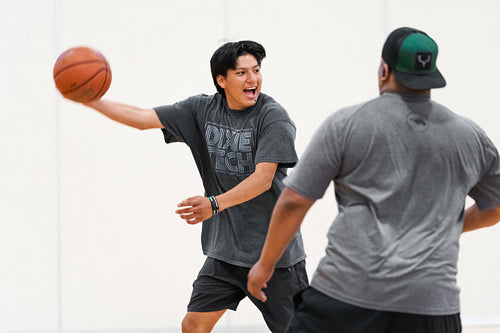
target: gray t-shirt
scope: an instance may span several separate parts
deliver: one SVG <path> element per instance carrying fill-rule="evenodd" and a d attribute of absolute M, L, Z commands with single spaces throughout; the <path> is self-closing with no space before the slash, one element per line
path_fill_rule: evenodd
<path fill-rule="evenodd" d="M 185 142 L 190 148 L 203 181 L 206 195 L 217 195 L 228 191 L 237 185 L 255 171 L 255 165 L 262 162 L 279 163 L 271 188 L 257 197 L 239 205 L 231 207 L 203 222 L 201 238 L 203 251 L 209 257 L 244 267 L 251 267 L 258 259 L 266 236 L 271 214 L 275 203 L 284 187 L 282 180 L 286 177 L 287 168 L 294 166 L 297 161 L 297 157 L 294 145 L 295 135 L 295 126 L 282 106 L 265 94 L 260 94 L 257 103 L 251 107 L 243 110 L 230 110 L 225 99 L 218 93 L 214 95 L 197 95 L 172 105 L 154 108 L 164 127 L 163 132 L 166 143 Z M 298 232 L 276 267 L 290 267 L 305 258 L 302 239 Z"/>
<path fill-rule="evenodd" d="M 343 109 L 331 115 L 318 130 L 291 175 L 285 180 L 285 184 L 300 194 L 311 199 L 321 199 L 330 182 L 334 182 L 338 213 L 328 232 L 328 243 L 325 256 L 320 262 L 311 282 L 311 286 L 332 297 L 357 306 L 379 310 L 432 315 L 454 314 L 460 311 L 459 288 L 456 281 L 459 238 L 462 232 L 465 200 L 469 194 L 482 210 L 500 205 L 500 168 L 497 150 L 481 129 L 471 121 L 455 114 L 443 106 L 424 97 L 385 93 L 380 97 L 363 104 Z"/>

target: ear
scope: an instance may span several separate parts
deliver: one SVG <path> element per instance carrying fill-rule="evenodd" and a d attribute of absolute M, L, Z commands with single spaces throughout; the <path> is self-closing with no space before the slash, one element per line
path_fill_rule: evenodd
<path fill-rule="evenodd" d="M 225 89 L 225 77 L 222 75 L 218 75 L 216 78 L 216 80 L 218 84 L 221 88 Z"/>
<path fill-rule="evenodd" d="M 388 65 L 384 62 L 381 62 L 380 67 L 380 77 L 382 81 L 386 81 L 388 79 L 389 73 L 389 69 Z"/>
<path fill-rule="evenodd" d="M 382 58 L 379 66 L 377 75 L 378 77 L 378 83 L 379 93 L 381 94 L 387 90 L 391 83 L 391 74 L 389 70 L 389 67 Z"/>

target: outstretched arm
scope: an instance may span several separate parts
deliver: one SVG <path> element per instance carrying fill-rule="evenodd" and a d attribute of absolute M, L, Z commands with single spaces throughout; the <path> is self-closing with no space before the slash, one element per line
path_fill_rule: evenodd
<path fill-rule="evenodd" d="M 275 266 L 290 242 L 298 230 L 305 216 L 315 201 L 304 197 L 289 188 L 285 188 L 278 200 L 273 211 L 266 239 L 259 261 L 251 269 L 248 276 L 247 288 L 252 295 L 261 301 L 265 302 L 267 298 L 262 289 L 267 287 L 267 283 L 270 279 L 274 271 Z"/>
<path fill-rule="evenodd" d="M 229 208 L 250 200 L 270 189 L 273 181 L 278 164 L 276 163 L 262 162 L 257 164 L 255 170 L 252 174 L 230 190 L 217 196 L 216 199 L 219 205 L 219 211 Z M 210 200 L 206 197 L 201 196 L 197 196 L 184 199 L 177 207 L 182 207 L 175 212 L 189 224 L 196 224 L 204 221 L 212 216 L 212 210 Z"/>
<path fill-rule="evenodd" d="M 141 130 L 155 128 L 164 128 L 155 112 L 153 109 L 143 109 L 128 105 L 101 99 L 83 104 L 94 109 L 109 118 L 118 122 Z"/>
<path fill-rule="evenodd" d="M 489 227 L 494 225 L 500 221 L 500 206 L 489 210 L 481 211 L 476 204 L 474 204 L 466 209 L 464 216 L 463 232 L 466 232 L 482 228 Z"/>

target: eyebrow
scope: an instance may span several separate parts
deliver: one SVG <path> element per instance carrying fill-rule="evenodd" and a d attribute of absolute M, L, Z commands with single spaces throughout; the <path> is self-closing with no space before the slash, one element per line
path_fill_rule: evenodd
<path fill-rule="evenodd" d="M 235 71 L 239 70 L 243 70 L 250 69 L 260 68 L 260 65 L 256 64 L 258 65 L 256 65 L 252 67 L 238 67 L 234 69 Z"/>

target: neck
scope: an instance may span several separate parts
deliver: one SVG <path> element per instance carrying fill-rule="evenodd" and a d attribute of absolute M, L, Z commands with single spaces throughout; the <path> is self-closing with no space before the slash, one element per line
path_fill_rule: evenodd
<path fill-rule="evenodd" d="M 386 79 L 379 77 L 379 87 L 380 95 L 386 92 L 391 92 L 399 94 L 412 95 L 416 95 L 425 97 L 430 98 L 431 96 L 431 90 L 429 89 L 417 90 L 408 88 L 404 86 L 397 81 L 392 73 L 389 73 Z"/>
<path fill-rule="evenodd" d="M 390 92 L 405 95 L 416 95 L 425 97 L 429 98 L 431 97 L 431 93 L 430 89 L 420 90 L 416 90 L 407 88 L 403 86 L 404 87 L 392 88 L 383 88 L 379 91 L 381 95 L 386 92 Z"/>

